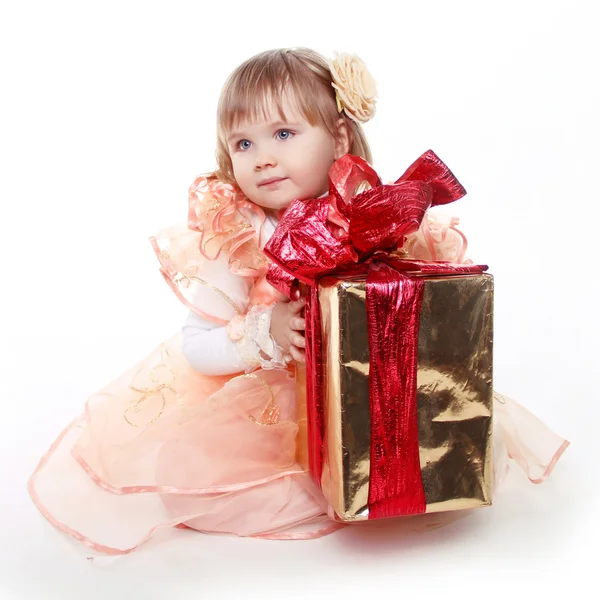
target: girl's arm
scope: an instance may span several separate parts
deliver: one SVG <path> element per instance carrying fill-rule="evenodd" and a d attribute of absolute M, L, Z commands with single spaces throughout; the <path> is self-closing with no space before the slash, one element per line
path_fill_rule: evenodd
<path fill-rule="evenodd" d="M 182 351 L 189 364 L 198 372 L 205 375 L 224 375 L 251 371 L 259 367 L 267 369 L 286 367 L 286 360 L 282 350 L 271 336 L 270 331 L 272 307 L 253 307 L 247 315 L 236 317 L 226 326 L 219 326 L 190 312 L 182 328 Z"/>
<path fill-rule="evenodd" d="M 191 366 L 200 373 L 206 375 L 226 375 L 246 371 L 250 366 L 240 356 L 234 343 L 230 340 L 225 326 L 220 326 L 202 318 L 190 311 L 182 329 L 183 338 L 182 343 L 183 354 Z"/>

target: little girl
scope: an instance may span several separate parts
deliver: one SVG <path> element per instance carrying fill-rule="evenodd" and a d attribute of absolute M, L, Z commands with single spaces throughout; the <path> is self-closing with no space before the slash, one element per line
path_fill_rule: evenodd
<path fill-rule="evenodd" d="M 360 124 L 374 116 L 375 85 L 360 58 L 342 54 L 330 62 L 309 49 L 285 49 L 261 53 L 234 70 L 223 88 L 218 107 L 217 172 L 195 179 L 189 191 L 188 226 L 165 229 L 151 240 L 165 280 L 190 311 L 180 334 L 162 344 L 144 360 L 86 401 L 84 413 L 61 434 L 35 470 L 28 487 L 35 504 L 53 525 L 100 552 L 125 553 L 135 549 L 161 527 L 188 527 L 199 531 L 278 539 L 304 539 L 329 533 L 342 526 L 327 517 L 325 500 L 297 461 L 294 362 L 304 361 L 303 300 L 288 301 L 266 282 L 268 262 L 262 250 L 291 201 L 327 195 L 329 167 L 347 152 L 371 162 L 371 152 Z M 505 472 L 509 454 L 526 469 L 532 482 L 544 480 L 567 444 L 514 402 L 499 396 L 496 405 L 496 480 Z M 408 238 L 405 249 L 410 257 L 464 261 L 465 241 L 452 220 L 446 223 L 428 217 L 419 231 Z M 515 424 L 535 429 L 541 445 L 536 454 L 515 436 Z"/>

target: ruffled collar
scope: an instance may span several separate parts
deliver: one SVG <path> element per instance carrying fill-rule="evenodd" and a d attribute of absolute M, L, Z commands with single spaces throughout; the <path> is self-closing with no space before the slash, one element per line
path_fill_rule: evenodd
<path fill-rule="evenodd" d="M 262 277 L 268 269 L 268 261 L 262 253 L 262 249 L 274 231 L 282 212 L 276 216 L 270 212 L 266 212 L 259 206 L 248 199 L 237 186 L 223 182 L 214 177 L 199 176 L 189 188 L 188 201 L 188 226 L 190 230 L 200 233 L 199 250 L 204 257 L 210 260 L 215 260 L 224 252 L 227 256 L 229 269 L 235 274 L 252 277 Z M 328 196 L 327 192 L 320 197 Z"/>

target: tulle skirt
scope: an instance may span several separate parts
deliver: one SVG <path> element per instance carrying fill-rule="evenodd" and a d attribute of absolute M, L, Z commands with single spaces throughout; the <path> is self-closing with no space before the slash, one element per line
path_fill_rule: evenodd
<path fill-rule="evenodd" d="M 297 460 L 294 373 L 286 370 L 259 370 L 249 374 L 218 377 L 200 375 L 191 368 L 182 354 L 179 334 L 159 346 L 148 357 L 87 400 L 84 413 L 65 429 L 41 460 L 29 483 L 30 495 L 44 516 L 56 527 L 98 551 L 116 554 L 131 552 L 160 529 L 169 527 L 190 528 L 203 532 L 278 539 L 306 539 L 328 534 L 344 526 L 328 518 L 325 499 Z M 524 469 L 532 483 L 544 481 L 568 444 L 519 404 L 495 393 L 494 420 L 494 459 L 495 487 L 501 483 L 512 458 Z"/>

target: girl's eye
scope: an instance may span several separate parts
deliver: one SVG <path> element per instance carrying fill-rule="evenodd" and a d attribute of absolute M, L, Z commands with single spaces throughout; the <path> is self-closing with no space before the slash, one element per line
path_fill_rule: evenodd
<path fill-rule="evenodd" d="M 240 140 L 237 145 L 238 148 L 242 150 L 246 150 L 250 148 L 251 144 L 252 143 L 248 140 L 244 139 L 245 140 Z"/>
<path fill-rule="evenodd" d="M 291 138 L 294 134 L 291 131 L 287 130 L 279 130 L 277 133 L 278 138 L 282 140 L 286 140 Z"/>

